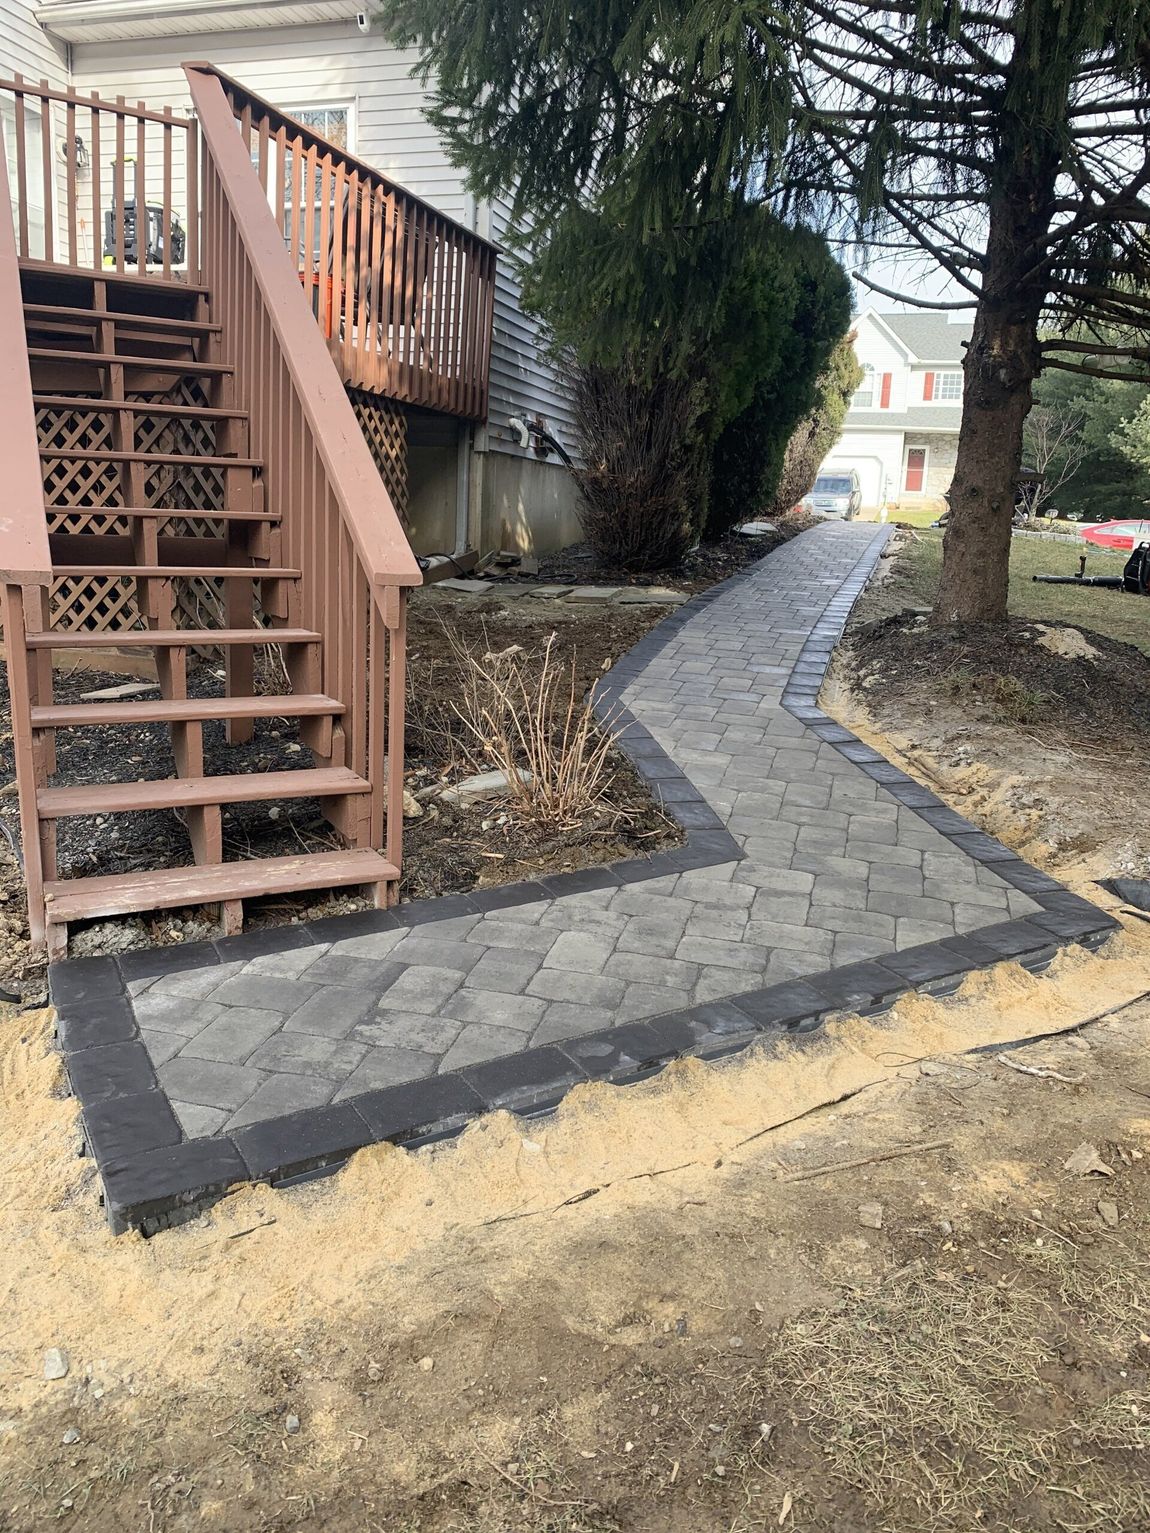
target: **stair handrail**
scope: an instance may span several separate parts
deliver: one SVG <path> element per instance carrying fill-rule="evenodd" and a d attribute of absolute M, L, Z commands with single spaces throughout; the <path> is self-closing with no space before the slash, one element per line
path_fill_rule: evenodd
<path fill-rule="evenodd" d="M 19 263 L 7 166 L 7 151 L 3 128 L 0 124 L 0 332 L 6 343 L 0 347 L 0 461 L 3 465 L 4 485 L 0 500 L 0 584 L 46 586 L 51 583 L 51 559 L 30 367 L 24 336 L 24 316 Z"/>
<path fill-rule="evenodd" d="M 422 584 L 422 573 L 345 394 L 339 375 L 310 309 L 282 235 L 235 124 L 235 118 L 219 74 L 209 65 L 190 63 L 184 66 L 206 156 L 210 155 L 234 223 L 251 260 L 251 265 L 293 387 L 307 420 L 330 487 L 365 574 L 372 587 L 414 587 Z"/>

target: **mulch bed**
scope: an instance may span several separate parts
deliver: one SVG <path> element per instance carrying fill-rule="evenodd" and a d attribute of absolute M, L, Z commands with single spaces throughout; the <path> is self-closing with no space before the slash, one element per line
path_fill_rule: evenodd
<path fill-rule="evenodd" d="M 802 531 L 816 524 L 816 519 L 789 515 L 774 519 L 777 532 L 759 537 L 745 537 L 733 532 L 717 543 L 702 544 L 688 554 L 682 564 L 672 569 L 634 573 L 602 563 L 587 543 L 579 543 L 540 558 L 538 580 L 545 583 L 619 585 L 640 587 L 667 586 L 694 594 L 736 574 Z"/>
<path fill-rule="evenodd" d="M 924 617 L 904 613 L 853 630 L 847 666 L 854 683 L 881 703 L 934 698 L 967 704 L 983 720 L 1034 725 L 1061 738 L 1119 753 L 1130 752 L 1130 769 L 1140 771 L 1150 734 L 1150 658 L 1138 649 L 1077 626 L 1012 619 L 1000 624 L 932 626 Z M 1083 643 L 1095 652 L 1092 656 L 1056 651 L 1077 649 Z"/>

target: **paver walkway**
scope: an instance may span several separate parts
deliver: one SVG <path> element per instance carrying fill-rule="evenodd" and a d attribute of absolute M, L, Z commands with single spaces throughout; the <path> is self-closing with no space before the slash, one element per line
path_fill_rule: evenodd
<path fill-rule="evenodd" d="M 694 783 L 745 855 L 739 860 L 475 914 L 318 943 L 302 928 L 298 946 L 127 982 L 141 1036 L 187 1138 L 195 1138 L 524 1050 L 953 936 L 1038 910 L 1034 902 L 967 855 L 782 706 L 783 691 L 818 620 L 885 529 L 857 523 L 825 525 L 796 539 L 697 606 L 623 691 L 622 699 L 681 770 L 660 784 L 669 802 L 689 797 Z M 658 645 L 659 629 L 640 648 Z"/>

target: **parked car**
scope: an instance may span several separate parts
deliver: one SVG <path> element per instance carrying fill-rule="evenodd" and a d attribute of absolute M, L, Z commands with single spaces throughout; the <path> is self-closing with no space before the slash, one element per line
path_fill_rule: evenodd
<path fill-rule="evenodd" d="M 827 472 L 818 476 L 812 489 L 801 501 L 796 509 L 811 514 L 828 517 L 842 517 L 848 520 L 856 516 L 861 506 L 861 487 L 859 477 L 855 470 Z"/>
<path fill-rule="evenodd" d="M 1150 519 L 1131 520 L 1114 520 L 1084 526 L 1079 530 L 1083 540 L 1098 547 L 1119 551 L 1130 551 L 1138 544 L 1150 542 Z"/>

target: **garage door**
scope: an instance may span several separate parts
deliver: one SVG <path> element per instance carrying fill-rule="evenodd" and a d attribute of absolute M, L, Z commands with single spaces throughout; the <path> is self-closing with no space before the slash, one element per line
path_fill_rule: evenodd
<path fill-rule="evenodd" d="M 878 508 L 882 502 L 883 469 L 879 458 L 859 455 L 855 456 L 836 458 L 833 464 L 827 466 L 831 469 L 854 470 L 859 477 L 863 508 Z"/>

